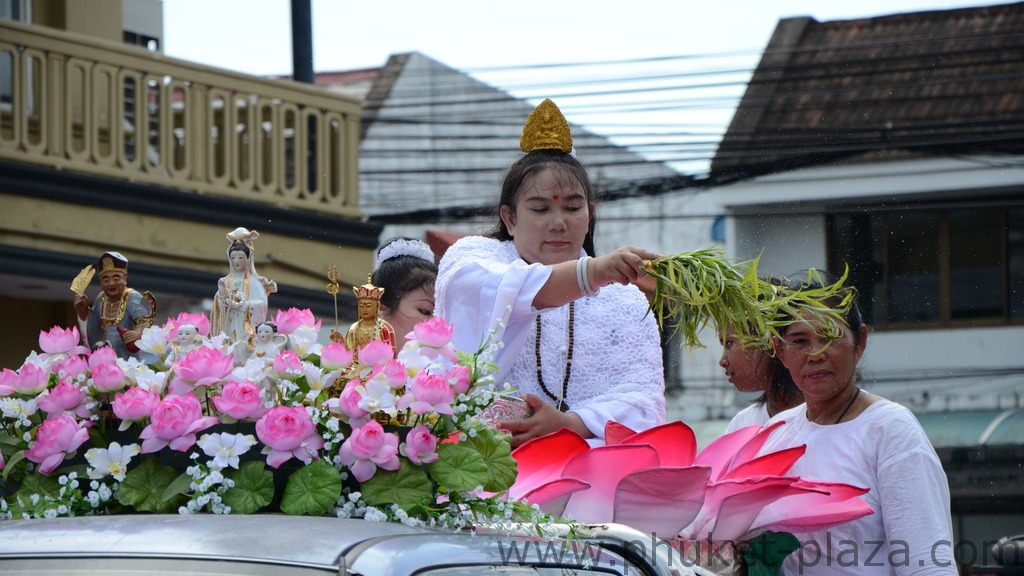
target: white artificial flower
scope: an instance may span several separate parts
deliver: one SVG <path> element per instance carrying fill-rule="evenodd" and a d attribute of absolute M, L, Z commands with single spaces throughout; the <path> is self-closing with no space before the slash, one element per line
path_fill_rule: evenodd
<path fill-rule="evenodd" d="M 342 370 L 336 370 L 325 373 L 322 372 L 320 368 L 309 362 L 302 362 L 306 381 L 312 391 L 320 391 L 327 387 L 332 386 L 341 374 Z"/>
<path fill-rule="evenodd" d="M 370 379 L 362 386 L 358 386 L 356 389 L 362 397 L 358 403 L 358 407 L 371 413 L 382 411 L 393 417 L 397 414 L 396 400 L 394 395 L 385 375 L 382 371 Z"/>
<path fill-rule="evenodd" d="M 132 458 L 140 453 L 140 448 L 138 444 L 129 444 L 122 447 L 118 442 L 112 442 L 107 449 L 97 448 L 90 449 L 84 454 L 90 465 L 88 474 L 91 479 L 101 479 L 109 475 L 119 481 L 123 481 L 129 464 Z"/>
<path fill-rule="evenodd" d="M 172 327 L 168 326 L 151 326 L 143 332 L 137 343 L 139 349 L 157 356 L 163 359 L 169 351 L 168 336 Z"/>
<path fill-rule="evenodd" d="M 30 416 L 34 415 L 37 411 L 36 399 L 26 400 L 8 397 L 0 399 L 0 410 L 4 418 L 9 418 L 15 420 L 25 420 Z"/>
<path fill-rule="evenodd" d="M 256 438 L 250 434 L 213 433 L 215 434 L 205 434 L 197 441 L 197 445 L 203 450 L 206 455 L 213 458 L 210 464 L 211 469 L 216 471 L 229 466 L 237 469 L 239 465 L 239 456 L 246 453 L 250 448 L 256 444 Z"/>
<path fill-rule="evenodd" d="M 300 358 L 304 358 L 312 354 L 320 355 L 323 346 L 318 343 L 318 335 L 316 327 L 303 325 L 297 328 L 288 336 L 289 340 L 289 346 Z"/>

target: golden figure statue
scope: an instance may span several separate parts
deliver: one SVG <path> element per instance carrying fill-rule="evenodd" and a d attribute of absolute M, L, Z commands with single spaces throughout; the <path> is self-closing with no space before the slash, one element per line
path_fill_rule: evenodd
<path fill-rule="evenodd" d="M 380 309 L 380 299 L 385 289 L 373 285 L 368 277 L 366 285 L 352 287 L 357 301 L 358 320 L 350 326 L 345 338 L 346 346 L 355 353 L 353 358 L 355 362 L 359 347 L 363 346 L 372 340 L 380 340 L 388 343 L 392 347 L 393 353 L 397 355 L 396 340 L 393 327 L 379 315 Z"/>

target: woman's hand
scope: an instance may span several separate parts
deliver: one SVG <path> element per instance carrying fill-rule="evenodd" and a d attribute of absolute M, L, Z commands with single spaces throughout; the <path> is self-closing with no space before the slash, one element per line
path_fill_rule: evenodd
<path fill-rule="evenodd" d="M 568 428 L 576 432 L 586 439 L 594 436 L 586 426 L 578 415 L 571 411 L 563 413 L 553 406 L 545 402 L 536 395 L 526 394 L 522 398 L 532 410 L 533 414 L 527 418 L 519 420 L 508 420 L 499 422 L 498 427 L 512 434 L 511 446 L 514 448 L 534 438 L 555 432 L 563 428 Z"/>
<path fill-rule="evenodd" d="M 623 284 L 642 283 L 649 277 L 644 271 L 645 261 L 657 258 L 661 255 L 643 249 L 630 246 L 623 246 L 606 255 L 596 257 L 589 262 L 588 271 L 592 286 L 601 287 L 614 283 Z"/>

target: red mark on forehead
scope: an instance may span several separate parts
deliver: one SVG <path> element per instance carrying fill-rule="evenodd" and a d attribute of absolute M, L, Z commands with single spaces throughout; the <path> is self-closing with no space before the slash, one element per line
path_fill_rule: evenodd
<path fill-rule="evenodd" d="M 556 194 L 557 195 L 553 195 L 553 200 L 556 200 L 556 202 L 559 198 L 560 197 Z"/>

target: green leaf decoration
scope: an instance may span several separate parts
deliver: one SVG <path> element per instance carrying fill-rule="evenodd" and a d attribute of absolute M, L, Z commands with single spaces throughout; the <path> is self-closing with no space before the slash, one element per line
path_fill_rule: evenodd
<path fill-rule="evenodd" d="M 8 500 L 16 501 L 19 497 L 27 503 L 33 494 L 38 494 L 42 496 L 58 497 L 61 486 L 55 477 L 49 477 L 38 474 L 31 474 L 25 476 L 13 498 Z"/>
<path fill-rule="evenodd" d="M 422 468 L 403 459 L 398 470 L 393 471 L 377 470 L 374 476 L 364 482 L 360 486 L 363 500 L 373 506 L 380 506 L 394 504 L 408 512 L 417 506 L 429 503 L 433 497 L 433 486 L 429 478 Z"/>
<path fill-rule="evenodd" d="M 296 515 L 319 515 L 326 514 L 336 503 L 341 494 L 342 486 L 342 480 L 339 472 L 334 467 L 323 460 L 317 460 L 308 465 L 304 466 L 289 476 L 281 503 L 281 510 L 287 514 Z"/>
<path fill-rule="evenodd" d="M 486 427 L 478 432 L 476 436 L 470 439 L 471 443 L 483 459 L 488 470 L 488 479 L 483 485 L 485 491 L 497 493 L 505 490 L 512 486 L 517 476 L 517 462 L 511 455 L 510 436 L 492 427 Z"/>
<path fill-rule="evenodd" d="M 169 484 L 161 497 L 164 502 L 172 499 L 178 495 L 184 495 L 188 492 L 193 479 L 187 473 L 182 473 Z"/>
<path fill-rule="evenodd" d="M 16 470 L 17 466 L 21 461 L 26 459 L 25 453 L 24 449 L 19 451 L 7 458 L 6 464 L 3 470 L 2 477 L 3 480 L 8 480 L 8 475 Z"/>
<path fill-rule="evenodd" d="M 272 501 L 274 494 L 274 487 L 273 474 L 259 461 L 251 461 L 242 463 L 239 469 L 225 474 L 235 482 L 234 486 L 226 491 L 223 496 L 223 503 L 231 508 L 231 513 L 242 514 L 255 513 L 266 506 Z"/>
<path fill-rule="evenodd" d="M 752 540 L 743 552 L 743 560 L 746 567 L 748 576 L 776 576 L 780 574 L 783 561 L 790 553 L 798 549 L 800 544 L 796 537 L 790 533 L 766 531 Z"/>
<path fill-rule="evenodd" d="M 460 444 L 443 444 L 437 448 L 440 459 L 428 465 L 428 472 L 437 484 L 445 491 L 452 491 L 471 490 L 476 487 L 485 485 L 489 479 L 489 472 L 483 456 L 476 449 Z"/>
<path fill-rule="evenodd" d="M 662 257 L 648 262 L 647 272 L 657 280 L 650 307 L 661 327 L 679 333 L 685 347 L 703 347 L 698 334 L 704 327 L 713 326 L 719 330 L 731 325 L 743 336 L 746 344 L 766 349 L 771 348 L 771 338 L 780 336 L 780 329 L 798 320 L 803 313 L 822 323 L 822 330 L 831 340 L 841 332 L 837 321 L 843 319 L 856 297 L 856 290 L 843 286 L 848 274 L 848 268 L 836 282 L 817 288 L 806 286 L 813 283 L 824 284 L 816 271 L 808 271 L 808 277 L 801 289 L 792 290 L 758 277 L 757 272 L 758 258 L 748 262 L 732 263 L 718 247 L 699 250 Z M 833 307 L 825 301 L 838 301 Z"/>
<path fill-rule="evenodd" d="M 160 463 L 156 458 L 145 458 L 139 466 L 127 473 L 117 493 L 117 499 L 121 504 L 132 507 L 139 512 L 166 513 L 177 512 L 178 508 L 187 502 L 187 498 L 180 494 L 165 500 L 164 496 L 168 488 L 178 478 L 179 474 L 175 469 Z"/>

